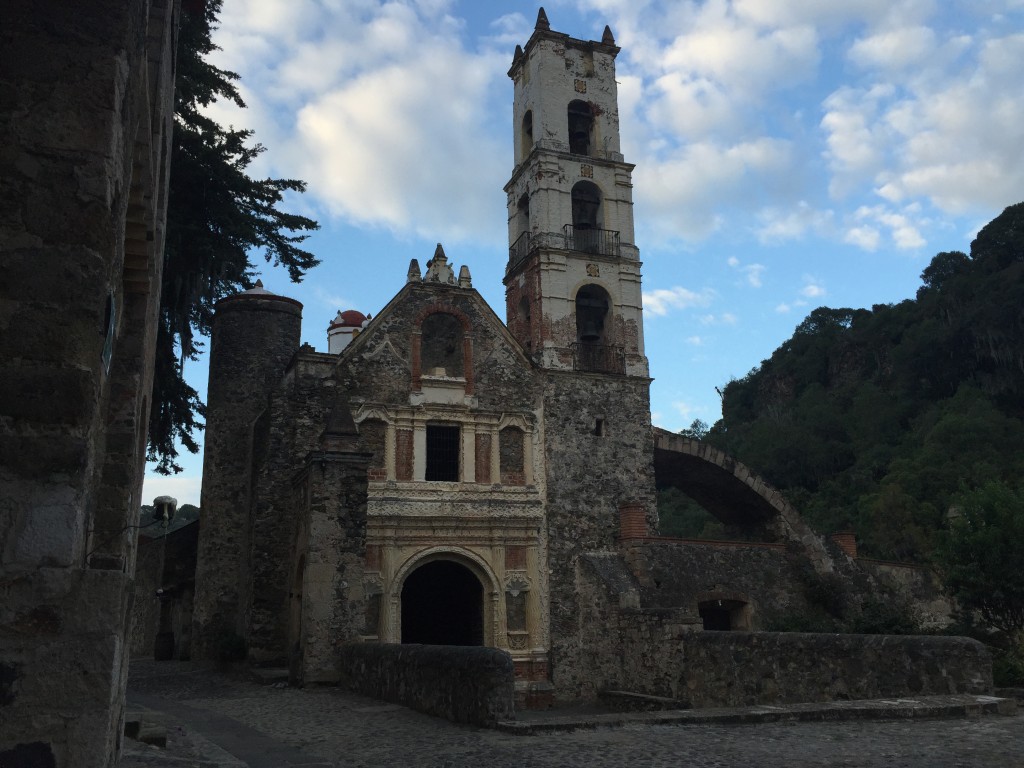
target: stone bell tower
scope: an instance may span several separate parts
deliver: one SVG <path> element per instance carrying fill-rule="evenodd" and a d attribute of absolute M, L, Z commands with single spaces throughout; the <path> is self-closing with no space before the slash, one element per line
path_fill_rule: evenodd
<path fill-rule="evenodd" d="M 639 536 L 654 528 L 656 520 L 648 366 L 644 351 L 639 254 L 634 242 L 631 172 L 620 151 L 614 59 L 619 51 L 607 26 L 601 41 L 582 41 L 551 30 L 542 8 L 534 31 L 523 49 L 517 47 L 509 74 L 514 83 L 515 168 L 505 189 L 508 196 L 510 256 L 505 278 L 508 328 L 541 368 L 546 501 L 545 519 L 548 537 L 551 680 L 558 698 L 590 696 L 591 667 L 581 638 L 579 616 L 584 611 L 576 579 L 589 558 L 608 558 L 620 550 L 621 519 L 636 519 Z"/>
<path fill-rule="evenodd" d="M 507 186 L 510 253 L 505 278 L 508 327 L 528 352 L 544 368 L 647 377 L 648 369 L 644 352 L 639 251 L 634 243 L 631 171 L 635 166 L 624 161 L 620 149 L 615 62 L 619 50 L 608 26 L 600 42 L 579 40 L 551 30 L 543 8 L 525 48 L 517 47 L 509 75 L 514 82 L 515 167 Z"/>

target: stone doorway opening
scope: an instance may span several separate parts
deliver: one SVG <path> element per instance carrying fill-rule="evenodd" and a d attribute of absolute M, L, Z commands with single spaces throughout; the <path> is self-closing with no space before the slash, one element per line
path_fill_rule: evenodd
<path fill-rule="evenodd" d="M 451 560 L 433 560 L 417 568 L 405 578 L 401 594 L 401 642 L 437 645 L 484 645 L 484 618 L 483 587 L 477 576 L 468 568 Z"/>
<path fill-rule="evenodd" d="M 698 605 L 698 610 L 705 630 L 718 631 L 749 631 L 751 627 L 750 616 L 751 610 L 749 605 L 746 601 L 731 599 L 714 599 L 701 601 Z"/>

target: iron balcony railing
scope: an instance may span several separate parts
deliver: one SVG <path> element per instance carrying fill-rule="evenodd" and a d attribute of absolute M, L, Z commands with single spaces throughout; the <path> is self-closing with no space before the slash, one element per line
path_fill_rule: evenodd
<path fill-rule="evenodd" d="M 523 232 L 512 245 L 509 250 L 509 260 L 507 272 L 511 272 L 516 269 L 519 265 L 533 249 L 534 245 L 534 240 L 532 232 Z"/>
<path fill-rule="evenodd" d="M 574 370 L 588 372 L 618 374 L 625 374 L 625 354 L 622 346 L 582 342 L 578 342 L 571 345 Z"/>
<path fill-rule="evenodd" d="M 564 233 L 567 249 L 588 253 L 612 256 L 619 256 L 620 232 L 611 230 L 587 228 L 571 225 L 565 225 Z"/>
<path fill-rule="evenodd" d="M 523 232 L 509 248 L 509 259 L 506 274 L 510 273 L 517 269 L 530 253 L 541 247 L 548 248 L 573 250 L 585 253 L 609 256 L 618 256 L 620 252 L 620 235 L 619 231 L 575 227 L 571 225 L 565 225 L 562 233 L 543 233 Z"/>

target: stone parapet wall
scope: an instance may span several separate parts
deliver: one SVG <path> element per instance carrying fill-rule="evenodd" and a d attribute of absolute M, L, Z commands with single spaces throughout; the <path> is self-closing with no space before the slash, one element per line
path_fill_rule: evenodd
<path fill-rule="evenodd" d="M 493 648 L 477 647 L 376 644 L 353 644 L 342 647 L 340 664 L 342 684 L 355 692 L 396 703 L 456 722 L 486 725 L 513 718 L 515 686 L 513 662 L 509 653 Z"/>
<path fill-rule="evenodd" d="M 662 539 L 631 542 L 624 554 L 641 587 L 641 601 L 644 606 L 682 608 L 696 615 L 699 601 L 721 599 L 738 600 L 749 604 L 751 625 L 744 628 L 757 629 L 769 628 L 786 614 L 809 611 L 796 563 L 783 545 L 748 542 L 724 542 Z"/>
<path fill-rule="evenodd" d="M 991 655 L 984 645 L 968 638 L 950 637 L 789 633 L 707 632 L 652 631 L 651 621 L 622 621 L 619 638 L 622 650 L 618 679 L 605 681 L 605 688 L 619 688 L 687 701 L 694 707 L 735 706 L 964 693 L 983 694 L 992 692 Z"/>

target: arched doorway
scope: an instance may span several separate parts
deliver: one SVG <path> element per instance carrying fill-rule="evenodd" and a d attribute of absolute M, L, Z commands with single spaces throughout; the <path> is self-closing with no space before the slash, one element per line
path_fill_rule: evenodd
<path fill-rule="evenodd" d="M 451 560 L 432 560 L 418 567 L 405 578 L 401 594 L 401 642 L 438 645 L 484 645 L 484 616 L 483 587 L 479 579 L 469 568 Z"/>

